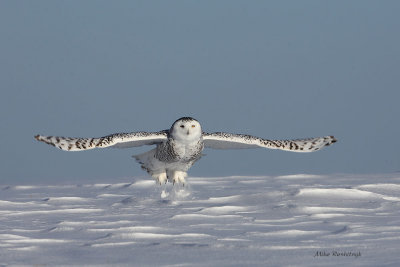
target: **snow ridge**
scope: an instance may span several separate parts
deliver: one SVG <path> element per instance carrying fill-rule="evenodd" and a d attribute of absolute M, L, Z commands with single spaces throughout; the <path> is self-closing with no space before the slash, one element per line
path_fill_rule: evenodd
<path fill-rule="evenodd" d="M 150 180 L 122 181 L 111 183 L 72 185 L 35 185 L 1 186 L 0 209 L 1 220 L 0 237 L 0 265 L 25 264 L 61 265 L 104 264 L 224 266 L 231 265 L 286 265 L 311 266 L 344 264 L 397 266 L 399 261 L 396 255 L 400 242 L 400 175 L 367 175 L 361 176 L 339 175 L 322 176 L 297 174 L 277 177 L 190 177 L 185 187 L 159 186 Z"/>

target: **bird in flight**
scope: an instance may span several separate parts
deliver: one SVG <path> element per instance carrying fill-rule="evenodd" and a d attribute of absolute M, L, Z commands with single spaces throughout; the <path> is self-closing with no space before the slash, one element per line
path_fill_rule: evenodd
<path fill-rule="evenodd" d="M 283 150 L 297 152 L 311 152 L 319 150 L 336 142 L 334 136 L 289 140 L 270 140 L 244 134 L 236 134 L 221 132 L 207 133 L 202 131 L 201 125 L 196 119 L 189 117 L 182 117 L 174 122 L 170 129 L 157 132 L 145 132 L 117 133 L 98 138 L 77 138 L 35 135 L 36 140 L 41 141 L 66 151 L 79 151 L 92 149 L 109 147 L 124 148 L 136 147 L 146 145 L 156 145 L 155 148 L 147 152 L 133 156 L 150 175 L 160 184 L 165 183 L 169 181 L 173 183 L 180 183 L 184 184 L 187 176 L 187 172 L 194 163 L 201 158 L 203 148 L 224 149 L 263 148 Z"/>

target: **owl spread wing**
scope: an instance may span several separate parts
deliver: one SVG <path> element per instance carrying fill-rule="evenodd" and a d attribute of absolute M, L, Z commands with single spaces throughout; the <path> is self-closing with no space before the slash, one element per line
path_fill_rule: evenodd
<path fill-rule="evenodd" d="M 68 151 L 76 151 L 87 150 L 95 148 L 113 147 L 122 148 L 136 147 L 144 145 L 151 145 L 159 143 L 166 139 L 168 134 L 168 130 L 157 132 L 144 132 L 122 133 L 118 133 L 98 138 L 74 138 L 66 137 L 48 136 L 36 135 L 35 138 L 39 141 L 41 141 L 54 146 L 60 149 Z"/>
<path fill-rule="evenodd" d="M 333 136 L 329 136 L 313 138 L 304 139 L 288 140 L 269 140 L 249 135 L 225 133 L 221 132 L 217 132 L 215 133 L 203 133 L 203 138 L 205 147 L 217 149 L 233 149 L 254 148 L 259 147 L 273 149 L 277 149 L 296 152 L 311 152 L 316 151 L 326 146 L 329 146 L 337 141 Z"/>

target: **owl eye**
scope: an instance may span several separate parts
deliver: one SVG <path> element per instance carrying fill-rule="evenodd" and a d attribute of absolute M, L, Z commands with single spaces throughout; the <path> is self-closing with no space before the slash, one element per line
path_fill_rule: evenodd
<path fill-rule="evenodd" d="M 184 125 L 180 125 L 181 129 L 182 128 L 186 127 Z"/>
<path fill-rule="evenodd" d="M 196 127 L 194 126 L 196 125 L 191 125 L 192 128 Z"/>

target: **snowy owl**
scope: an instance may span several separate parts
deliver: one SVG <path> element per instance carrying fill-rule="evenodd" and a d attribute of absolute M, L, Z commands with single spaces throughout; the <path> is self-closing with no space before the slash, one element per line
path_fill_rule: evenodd
<path fill-rule="evenodd" d="M 63 150 L 70 151 L 78 151 L 96 148 L 112 147 L 123 148 L 136 147 L 144 145 L 157 145 L 154 149 L 139 155 L 133 156 L 150 175 L 160 184 L 169 181 L 173 183 L 184 183 L 189 169 L 202 155 L 203 148 L 226 149 L 254 148 L 258 147 L 291 151 L 298 152 L 313 152 L 338 141 L 332 136 L 314 138 L 290 140 L 269 140 L 249 135 L 228 133 L 220 132 L 208 133 L 202 131 L 200 123 L 196 119 L 189 117 L 182 117 L 174 122 L 169 130 L 165 130 L 157 132 L 144 132 L 118 133 L 98 138 L 75 138 L 35 135 L 36 139 Z"/>

